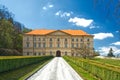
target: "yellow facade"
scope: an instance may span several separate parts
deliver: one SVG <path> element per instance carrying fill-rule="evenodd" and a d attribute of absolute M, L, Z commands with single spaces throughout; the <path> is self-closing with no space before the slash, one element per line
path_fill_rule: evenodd
<path fill-rule="evenodd" d="M 86 34 L 78 35 L 72 35 L 72 32 L 71 34 L 60 30 L 51 31 L 51 32 L 43 34 L 45 32 L 42 30 L 43 31 L 39 30 L 38 32 L 36 32 L 33 30 L 31 34 L 31 32 L 24 34 L 23 39 L 23 55 L 26 56 L 38 56 L 47 55 L 62 56 L 66 55 L 73 56 L 78 56 L 78 54 L 76 53 L 73 54 L 74 48 L 81 48 L 83 45 L 84 44 L 90 48 L 91 48 L 92 51 L 93 48 L 93 37 L 92 35 L 88 35 L 86 32 Z M 73 30 L 72 30 L 73 32 L 75 31 Z M 44 30 L 47 31 L 49 30 Z M 39 32 L 40 31 L 40 34 Z M 41 33 L 42 32 L 42 35 Z"/>

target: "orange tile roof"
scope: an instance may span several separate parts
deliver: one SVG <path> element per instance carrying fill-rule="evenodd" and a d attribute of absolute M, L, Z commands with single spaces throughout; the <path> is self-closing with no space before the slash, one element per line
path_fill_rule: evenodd
<path fill-rule="evenodd" d="M 45 35 L 54 31 L 56 30 L 33 30 L 25 34 L 32 35 Z"/>
<path fill-rule="evenodd" d="M 25 34 L 30 35 L 43 35 L 50 34 L 52 32 L 57 31 L 61 31 L 68 34 L 73 35 L 80 35 L 91 36 L 91 35 L 87 33 L 82 30 L 34 30 Z"/>
<path fill-rule="evenodd" d="M 82 30 L 60 30 L 71 35 L 91 35 L 87 33 Z"/>

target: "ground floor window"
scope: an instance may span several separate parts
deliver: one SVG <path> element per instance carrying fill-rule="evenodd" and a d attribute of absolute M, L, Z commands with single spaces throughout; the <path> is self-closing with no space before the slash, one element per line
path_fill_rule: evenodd
<path fill-rule="evenodd" d="M 27 55 L 29 55 L 29 52 L 27 52 Z"/>
<path fill-rule="evenodd" d="M 44 52 L 43 55 L 46 55 Z"/>
<path fill-rule="evenodd" d="M 50 55 L 52 55 L 52 51 L 50 51 Z"/>
<path fill-rule="evenodd" d="M 41 55 L 41 52 L 39 52 L 39 55 Z"/>
<path fill-rule="evenodd" d="M 65 52 L 65 55 L 67 55 L 67 52 Z"/>

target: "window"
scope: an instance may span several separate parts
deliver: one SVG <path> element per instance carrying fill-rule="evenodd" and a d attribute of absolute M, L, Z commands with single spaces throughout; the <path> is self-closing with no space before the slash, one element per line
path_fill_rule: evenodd
<path fill-rule="evenodd" d="M 35 42 L 34 44 L 34 48 L 36 48 L 37 47 Z"/>
<path fill-rule="evenodd" d="M 59 42 L 57 45 L 58 49 L 60 46 Z"/>
<path fill-rule="evenodd" d="M 34 55 L 36 55 L 36 52 L 34 52 Z"/>
<path fill-rule="evenodd" d="M 50 48 L 52 48 L 52 43 L 50 43 Z"/>
<path fill-rule="evenodd" d="M 90 48 L 90 43 L 87 43 L 88 48 Z"/>
<path fill-rule="evenodd" d="M 50 41 L 52 41 L 52 38 L 50 38 Z"/>
<path fill-rule="evenodd" d="M 45 52 L 43 52 L 43 55 L 45 55 Z"/>
<path fill-rule="evenodd" d="M 36 37 L 34 37 L 34 41 L 36 41 Z"/>
<path fill-rule="evenodd" d="M 39 43 L 39 49 L 41 47 L 41 43 Z"/>
<path fill-rule="evenodd" d="M 27 37 L 27 41 L 29 41 L 29 37 Z"/>
<path fill-rule="evenodd" d="M 67 52 L 65 52 L 65 55 L 67 55 Z"/>
<path fill-rule="evenodd" d="M 83 43 L 80 43 L 80 48 L 83 48 Z"/>
<path fill-rule="evenodd" d="M 83 40 L 84 39 L 81 39 L 81 43 Z"/>
<path fill-rule="evenodd" d="M 43 44 L 43 48 L 45 48 L 46 44 L 44 42 Z"/>
<path fill-rule="evenodd" d="M 45 41 L 45 38 L 43 38 L 43 41 Z"/>
<path fill-rule="evenodd" d="M 60 41 L 59 37 L 57 40 L 58 41 Z"/>
<path fill-rule="evenodd" d="M 91 39 L 87 39 L 88 43 L 90 40 Z"/>
<path fill-rule="evenodd" d="M 27 52 L 27 55 L 29 55 L 29 52 Z"/>
<path fill-rule="evenodd" d="M 78 48 L 78 43 L 76 43 L 76 47 Z"/>
<path fill-rule="evenodd" d="M 72 48 L 74 48 L 74 44 L 72 42 Z"/>
<path fill-rule="evenodd" d="M 50 55 L 52 55 L 52 51 L 50 51 Z"/>
<path fill-rule="evenodd" d="M 71 40 L 74 41 L 74 39 Z"/>
<path fill-rule="evenodd" d="M 41 41 L 41 38 L 39 38 L 39 41 Z"/>
<path fill-rule="evenodd" d="M 78 42 L 78 39 L 75 40 Z"/>
<path fill-rule="evenodd" d="M 39 52 L 39 55 L 41 55 L 41 52 Z"/>
<path fill-rule="evenodd" d="M 67 43 L 65 43 L 65 48 L 67 48 Z"/>
<path fill-rule="evenodd" d="M 76 53 L 76 56 L 78 56 L 78 53 Z"/>
<path fill-rule="evenodd" d="M 67 40 L 67 38 L 65 38 L 65 43 Z"/>
<path fill-rule="evenodd" d="M 28 42 L 26 42 L 26 47 L 29 48 L 30 47 L 30 43 Z"/>

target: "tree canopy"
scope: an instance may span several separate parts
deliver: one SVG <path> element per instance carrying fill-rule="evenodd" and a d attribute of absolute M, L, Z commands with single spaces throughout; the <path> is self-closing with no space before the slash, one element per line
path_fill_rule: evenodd
<path fill-rule="evenodd" d="M 9 11 L 4 5 L 0 5 L 0 48 L 3 49 L 14 49 L 20 51 L 18 52 L 22 52 L 22 40 L 23 34 L 22 36 L 24 29 L 26 33 L 28 31 L 30 30 L 28 29 L 24 26 L 24 25 L 19 22 L 14 20 L 14 14 L 10 12 Z"/>

